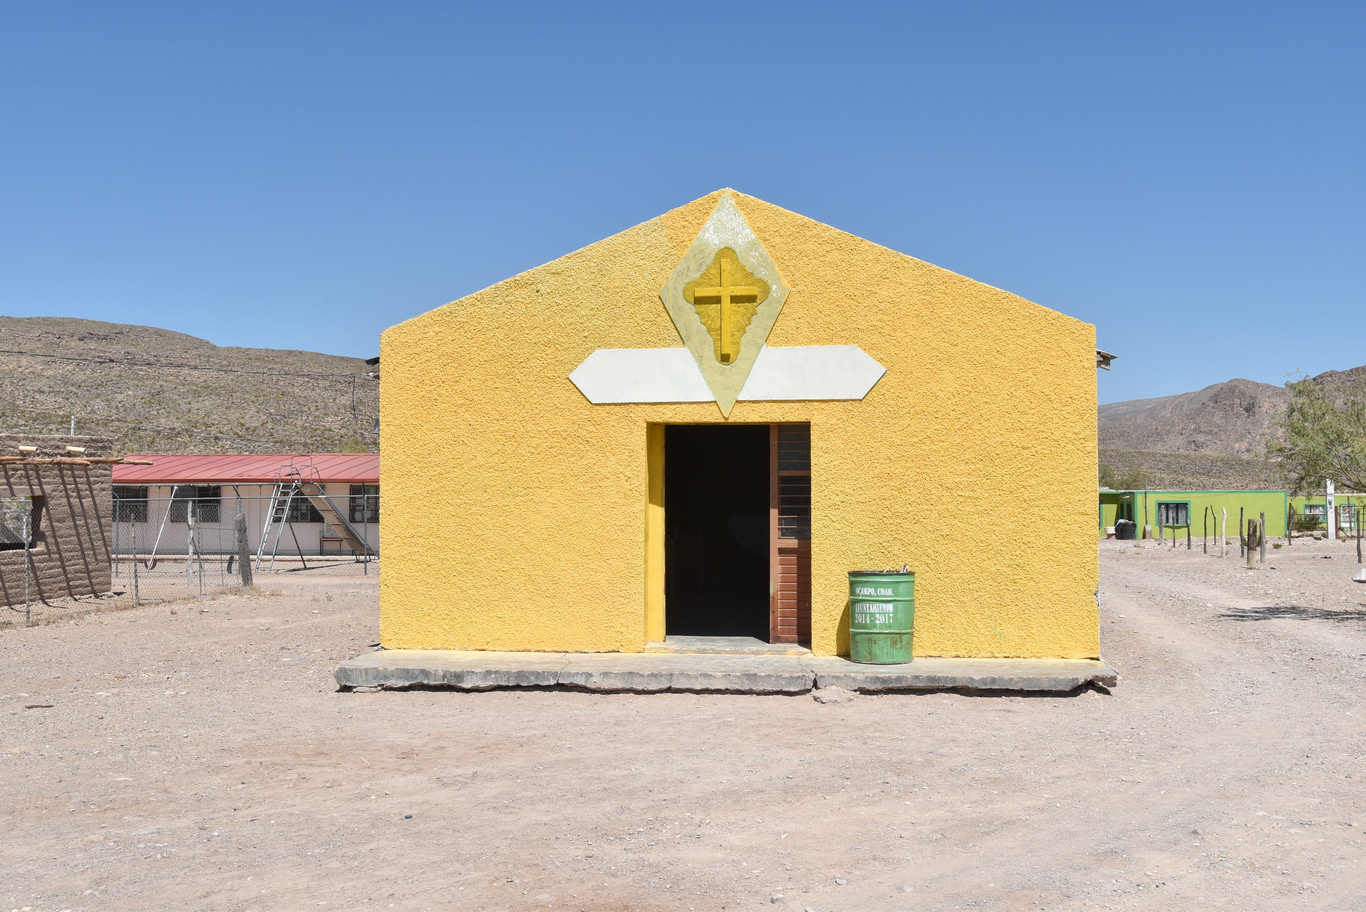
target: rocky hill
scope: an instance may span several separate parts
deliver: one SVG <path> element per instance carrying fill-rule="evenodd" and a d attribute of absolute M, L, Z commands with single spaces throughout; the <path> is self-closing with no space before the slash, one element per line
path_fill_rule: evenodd
<path fill-rule="evenodd" d="M 1100 480 L 1102 485 L 1117 489 L 1196 490 L 1268 490 L 1285 488 L 1288 484 L 1277 465 L 1263 458 L 1212 455 L 1208 453 L 1188 453 L 1149 451 L 1101 450 L 1099 454 Z"/>
<path fill-rule="evenodd" d="M 1107 404 L 1099 408 L 1099 443 L 1102 480 L 1114 486 L 1186 489 L 1248 489 L 1284 487 L 1287 482 L 1276 465 L 1265 458 L 1266 446 L 1280 434 L 1276 424 L 1290 398 L 1286 388 L 1236 378 L 1182 395 Z M 1330 371 L 1313 378 L 1318 384 L 1340 384 L 1366 377 L 1366 365 L 1346 371 Z"/>
<path fill-rule="evenodd" d="M 112 437 L 118 452 L 266 452 L 375 451 L 379 440 L 372 431 L 378 414 L 378 384 L 363 359 L 299 351 L 222 347 L 195 337 L 156 328 L 73 319 L 0 317 L 0 430 L 27 433 L 67 433 L 74 416 L 76 433 Z"/>
<path fill-rule="evenodd" d="M 1235 378 L 1195 392 L 1173 396 L 1108 404 L 1100 407 L 1100 446 L 1101 450 L 1152 451 L 1179 453 L 1205 453 L 1223 456 L 1260 457 L 1265 451 L 1266 443 L 1278 433 L 1274 422 L 1284 411 L 1290 397 L 1286 388 Z"/>

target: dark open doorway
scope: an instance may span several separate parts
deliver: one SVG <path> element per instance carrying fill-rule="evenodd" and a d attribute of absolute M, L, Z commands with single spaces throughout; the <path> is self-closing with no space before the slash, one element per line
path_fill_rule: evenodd
<path fill-rule="evenodd" d="M 665 429 L 665 622 L 667 636 L 744 636 L 770 640 L 769 531 L 770 426 L 742 426 L 670 426 Z"/>

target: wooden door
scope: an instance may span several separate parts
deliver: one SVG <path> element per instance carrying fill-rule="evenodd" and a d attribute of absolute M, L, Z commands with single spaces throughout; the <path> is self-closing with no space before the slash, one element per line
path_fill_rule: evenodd
<path fill-rule="evenodd" d="M 806 424 L 770 425 L 770 643 L 810 644 L 811 630 L 810 545 L 811 521 L 810 425 Z"/>

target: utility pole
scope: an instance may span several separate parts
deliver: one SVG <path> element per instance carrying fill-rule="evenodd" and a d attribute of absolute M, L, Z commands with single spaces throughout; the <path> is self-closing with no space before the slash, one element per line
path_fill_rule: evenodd
<path fill-rule="evenodd" d="M 1335 500 L 1335 485 L 1332 479 L 1326 479 L 1326 492 L 1325 507 L 1328 541 L 1336 541 L 1337 523 Z"/>

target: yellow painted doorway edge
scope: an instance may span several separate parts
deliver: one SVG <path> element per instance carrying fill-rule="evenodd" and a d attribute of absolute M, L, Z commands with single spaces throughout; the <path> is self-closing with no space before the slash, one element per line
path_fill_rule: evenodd
<path fill-rule="evenodd" d="M 645 518 L 645 585 L 644 626 L 646 643 L 661 642 L 665 639 L 665 519 L 664 491 L 665 449 L 665 424 L 648 424 L 646 428 L 647 438 L 647 492 Z"/>

